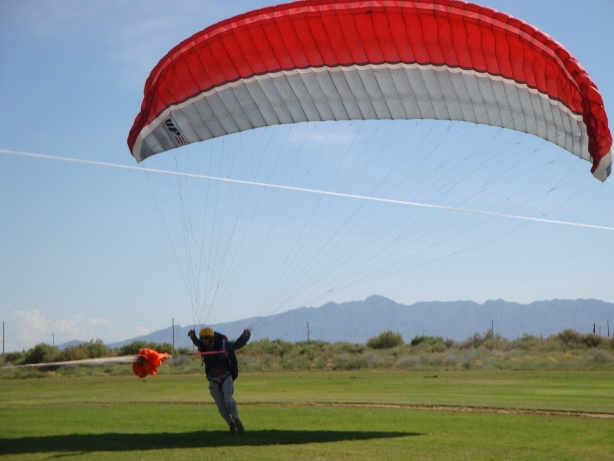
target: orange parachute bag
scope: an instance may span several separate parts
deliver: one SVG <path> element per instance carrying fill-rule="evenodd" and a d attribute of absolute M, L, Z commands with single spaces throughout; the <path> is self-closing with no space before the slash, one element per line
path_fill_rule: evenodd
<path fill-rule="evenodd" d="M 157 372 L 157 367 L 164 361 L 171 356 L 167 353 L 159 353 L 153 349 L 141 348 L 138 352 L 136 359 L 132 364 L 132 369 L 135 375 L 141 378 L 144 378 L 148 375 L 156 376 Z"/>

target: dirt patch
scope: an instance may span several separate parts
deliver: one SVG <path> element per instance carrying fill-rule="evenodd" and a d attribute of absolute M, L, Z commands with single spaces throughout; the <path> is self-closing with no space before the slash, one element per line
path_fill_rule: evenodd
<path fill-rule="evenodd" d="M 511 408 L 483 407 L 444 405 L 395 404 L 332 402 L 315 402 L 311 403 L 307 402 L 296 403 L 284 402 L 242 402 L 241 405 L 268 405 L 291 406 L 328 406 L 351 407 L 380 408 L 389 408 L 431 411 L 468 412 L 485 413 L 512 414 L 544 415 L 586 417 L 591 418 L 614 419 L 614 413 L 588 412 L 581 412 L 558 410 L 525 409 Z"/>
<path fill-rule="evenodd" d="M 462 412 L 485 412 L 505 414 L 525 414 L 546 415 L 571 416 L 597 418 L 609 419 L 614 417 L 614 413 L 584 412 L 580 412 L 556 410 L 523 409 L 483 407 L 435 405 L 394 404 L 345 403 L 331 403 L 329 404 L 316 404 L 320 405 L 363 407 L 399 408 L 404 409 L 441 411 Z"/>

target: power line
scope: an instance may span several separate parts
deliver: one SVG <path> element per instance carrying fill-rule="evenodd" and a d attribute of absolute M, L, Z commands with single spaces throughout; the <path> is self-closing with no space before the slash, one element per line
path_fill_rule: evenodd
<path fill-rule="evenodd" d="M 50 160 L 129 170 L 199 179 L 269 188 L 344 198 L 354 199 L 407 206 L 457 212 L 528 221 L 587 228 L 599 230 L 614 231 L 614 227 L 542 218 L 532 217 L 487 211 L 410 201 L 391 199 L 338 192 L 268 183 L 189 173 L 117 164 L 112 163 L 70 158 L 40 154 L 0 149 L 0 153 Z"/>

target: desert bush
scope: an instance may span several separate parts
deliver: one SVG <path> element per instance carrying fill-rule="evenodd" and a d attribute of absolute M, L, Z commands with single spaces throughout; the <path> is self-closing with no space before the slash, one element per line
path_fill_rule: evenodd
<path fill-rule="evenodd" d="M 560 341 L 568 345 L 580 344 L 580 334 L 574 330 L 570 329 L 567 329 L 555 335 L 554 335 L 553 339 Z"/>
<path fill-rule="evenodd" d="M 426 350 L 433 352 L 442 352 L 453 345 L 453 341 L 449 340 L 444 341 L 443 337 L 423 336 L 416 336 L 411 340 L 410 345 L 413 347 L 417 347 L 419 346 Z"/>
<path fill-rule="evenodd" d="M 611 363 L 614 359 L 609 353 L 604 350 L 600 349 L 590 350 L 590 354 L 594 362 L 598 363 L 599 364 L 607 364 Z"/>
<path fill-rule="evenodd" d="M 69 346 L 63 349 L 59 354 L 58 359 L 62 361 L 80 360 L 85 359 L 95 358 L 110 357 L 115 355 L 104 343 L 102 340 L 98 339 L 74 346 Z"/>
<path fill-rule="evenodd" d="M 23 360 L 25 356 L 25 352 L 11 352 L 3 355 L 3 362 L 12 364 L 23 363 L 22 360 Z"/>
<path fill-rule="evenodd" d="M 386 358 L 374 352 L 369 352 L 362 355 L 361 359 L 371 368 L 377 368 L 385 366 L 387 362 Z"/>
<path fill-rule="evenodd" d="M 416 368 L 420 363 L 420 358 L 416 356 L 403 356 L 398 359 L 395 363 L 393 367 L 397 369 L 401 369 Z"/>
<path fill-rule="evenodd" d="M 367 347 L 374 349 L 388 349 L 405 344 L 404 343 L 401 333 L 395 333 L 391 331 L 385 331 L 377 336 L 371 338 L 366 342 Z"/>
<path fill-rule="evenodd" d="M 599 347 L 603 344 L 605 345 L 603 338 L 595 334 L 582 334 L 571 329 L 567 329 L 552 337 L 555 340 L 563 343 L 567 347 L 573 348 L 574 347 L 583 347 L 594 348 Z"/>
<path fill-rule="evenodd" d="M 83 360 L 89 358 L 85 349 L 80 346 L 69 346 L 65 348 L 61 351 L 61 360 L 66 361 Z"/>
<path fill-rule="evenodd" d="M 518 348 L 523 350 L 527 350 L 536 346 L 537 340 L 535 336 L 525 333 L 519 338 L 515 339 L 512 343 L 513 347 Z"/>
<path fill-rule="evenodd" d="M 477 348 L 482 345 L 482 343 L 487 339 L 481 334 L 477 332 L 470 337 L 463 341 L 458 344 L 459 349 Z"/>
<path fill-rule="evenodd" d="M 56 359 L 59 355 L 60 352 L 58 347 L 43 343 L 40 343 L 35 346 L 27 351 L 24 356 L 23 360 L 21 364 L 28 364 L 47 363 L 57 361 Z"/>
<path fill-rule="evenodd" d="M 144 348 L 154 349 L 158 352 L 162 352 L 171 354 L 175 356 L 176 352 L 171 343 L 161 343 L 147 342 L 142 340 L 138 340 L 123 346 L 118 349 L 116 349 L 114 353 L 121 356 L 126 355 L 136 355 L 139 349 Z"/>
<path fill-rule="evenodd" d="M 462 357 L 457 354 L 453 353 L 447 353 L 443 358 L 441 364 L 447 367 L 453 367 L 460 363 L 462 359 Z"/>
<path fill-rule="evenodd" d="M 262 354 L 269 354 L 277 356 L 282 357 L 293 350 L 296 344 L 279 339 L 272 340 L 266 339 L 262 339 L 257 341 L 250 343 L 250 349 L 258 351 Z"/>
<path fill-rule="evenodd" d="M 345 370 L 345 371 L 362 369 L 369 368 L 369 364 L 361 357 L 352 357 L 345 360 L 341 360 L 335 363 L 333 370 Z"/>
<path fill-rule="evenodd" d="M 602 342 L 602 338 L 598 335 L 594 334 L 584 334 L 586 335 L 582 335 L 581 340 L 583 344 L 590 348 L 595 348 L 600 346 Z"/>

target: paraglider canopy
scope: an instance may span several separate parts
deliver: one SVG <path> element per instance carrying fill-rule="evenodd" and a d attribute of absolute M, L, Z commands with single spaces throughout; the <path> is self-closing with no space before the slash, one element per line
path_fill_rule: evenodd
<path fill-rule="evenodd" d="M 340 0 L 306 0 L 252 11 L 209 27 L 176 46 L 155 66 L 146 83 L 143 104 L 128 137 L 129 150 L 137 161 L 183 145 L 260 127 L 309 121 L 409 119 L 457 120 L 506 128 L 539 136 L 590 162 L 593 175 L 603 182 L 611 172 L 612 139 L 601 95 L 583 67 L 562 45 L 527 23 L 495 10 L 457 0 L 411 1 L 390 0 L 355 2 Z"/>

